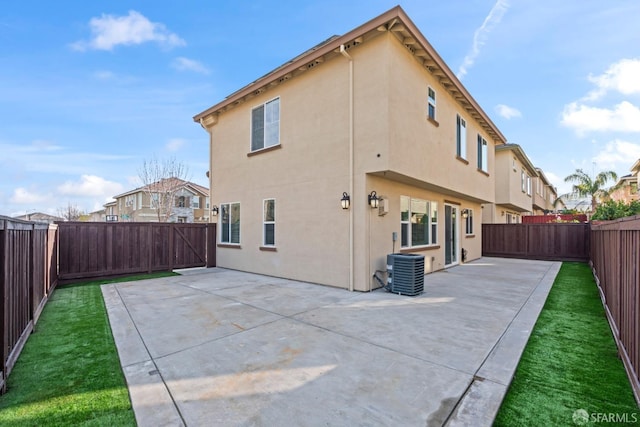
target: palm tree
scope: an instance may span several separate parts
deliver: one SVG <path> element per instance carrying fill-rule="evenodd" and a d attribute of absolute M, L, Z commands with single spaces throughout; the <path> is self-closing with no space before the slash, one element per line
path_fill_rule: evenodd
<path fill-rule="evenodd" d="M 606 199 L 615 188 L 615 187 L 604 188 L 609 180 L 616 181 L 618 178 L 616 173 L 612 171 L 605 171 L 601 172 L 593 179 L 581 169 L 577 169 L 574 173 L 565 178 L 565 182 L 569 182 L 574 183 L 571 194 L 569 195 L 580 197 L 587 197 L 591 199 L 591 211 L 594 213 L 599 200 Z"/>

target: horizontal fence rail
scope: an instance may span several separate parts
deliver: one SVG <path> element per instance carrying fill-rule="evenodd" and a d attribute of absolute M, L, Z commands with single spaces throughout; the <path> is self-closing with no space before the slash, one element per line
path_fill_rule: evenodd
<path fill-rule="evenodd" d="M 592 245 L 591 264 L 612 331 L 636 398 L 640 403 L 640 294 L 639 290 L 640 282 L 640 216 L 636 216 L 592 225 L 591 232 Z"/>
<path fill-rule="evenodd" d="M 530 224 L 482 224 L 482 256 L 565 261 L 588 261 L 590 250 L 590 238 L 589 231 L 591 226 L 587 223 L 534 223 Z"/>
<path fill-rule="evenodd" d="M 109 223 L 65 222 L 60 224 L 59 250 L 60 264 L 58 275 L 61 282 L 67 282 L 75 280 L 171 270 L 181 268 L 215 266 L 215 244 L 216 224 L 170 223 Z"/>
<path fill-rule="evenodd" d="M 44 306 L 57 284 L 57 225 L 38 224 L 0 216 L 0 303 L 2 307 L 0 318 L 1 359 L 2 363 L 0 375 L 0 393 L 6 392 L 6 381 L 29 335 L 32 331 Z"/>

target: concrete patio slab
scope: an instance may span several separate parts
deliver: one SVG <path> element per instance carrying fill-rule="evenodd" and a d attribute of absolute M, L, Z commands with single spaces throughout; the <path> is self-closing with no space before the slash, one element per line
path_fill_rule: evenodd
<path fill-rule="evenodd" d="M 399 296 L 380 290 L 369 293 L 351 293 L 340 289 L 218 268 L 187 271 L 181 276 L 103 286 L 103 293 L 138 425 L 265 425 L 491 425 L 519 359 L 561 263 L 485 258 L 425 276 L 425 293 L 417 297 Z"/>

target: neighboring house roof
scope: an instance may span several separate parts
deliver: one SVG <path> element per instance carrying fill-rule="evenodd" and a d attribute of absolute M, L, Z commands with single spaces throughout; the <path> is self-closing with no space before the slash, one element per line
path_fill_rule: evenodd
<path fill-rule="evenodd" d="M 190 190 L 195 194 L 200 194 L 209 197 L 209 189 L 194 183 L 177 178 L 176 177 L 162 179 L 161 181 L 137 188 L 113 197 L 116 199 L 141 192 L 154 192 L 159 190 L 163 190 L 167 188 L 176 189 L 183 187 Z M 112 204 L 116 202 L 108 202 Z M 107 206 L 110 204 L 106 204 L 103 206 Z"/>
<path fill-rule="evenodd" d="M 47 222 L 64 221 L 65 219 L 61 217 L 39 212 L 32 212 L 34 213 L 29 213 L 25 215 L 16 216 L 13 218 L 27 221 L 40 222 Z"/>
<path fill-rule="evenodd" d="M 555 193 L 557 194 L 557 190 L 555 186 L 549 181 L 544 173 L 541 168 L 536 168 L 537 175 L 543 182 L 546 185 Z"/>
<path fill-rule="evenodd" d="M 631 172 L 634 173 L 640 173 L 640 159 L 638 159 L 633 165 L 631 168 Z"/>
<path fill-rule="evenodd" d="M 531 176 L 538 176 L 537 170 L 527 156 L 522 148 L 517 144 L 510 143 L 502 145 L 495 147 L 496 152 L 507 151 L 512 151 L 518 160 L 526 167 L 529 172 Z"/>
<path fill-rule="evenodd" d="M 441 84 L 453 97 L 481 126 L 496 143 L 506 143 L 506 138 L 479 105 L 448 66 L 399 5 L 342 36 L 333 36 L 230 95 L 222 101 L 192 118 L 203 126 L 210 126 L 216 124 L 219 114 L 235 107 L 270 88 L 306 72 L 321 63 L 340 55 L 342 50 L 363 43 L 380 32 L 391 31 L 425 68 L 437 78 Z"/>

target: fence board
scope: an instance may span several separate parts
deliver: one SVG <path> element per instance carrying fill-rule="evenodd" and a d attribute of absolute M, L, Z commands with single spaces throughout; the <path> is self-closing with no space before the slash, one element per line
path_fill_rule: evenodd
<path fill-rule="evenodd" d="M 6 381 L 27 339 L 39 317 L 41 310 L 57 283 L 56 263 L 57 257 L 56 251 L 57 227 L 17 220 L 0 216 L 0 302 L 2 309 L 0 320 L 0 359 L 2 363 L 0 374 L 0 393 L 6 392 Z"/>
<path fill-rule="evenodd" d="M 591 236 L 593 244 L 591 256 L 591 264 L 610 325 L 637 401 L 640 401 L 640 292 L 638 288 L 640 284 L 640 215 L 592 225 Z"/>
<path fill-rule="evenodd" d="M 590 247 L 589 224 L 567 223 L 553 223 L 547 224 L 534 223 L 530 224 L 482 224 L 482 255 L 500 257 L 566 261 L 588 261 Z"/>
<path fill-rule="evenodd" d="M 212 233 L 215 239 L 215 224 L 142 223 L 97 223 L 65 222 L 58 224 L 60 228 L 59 250 L 60 258 L 58 276 L 59 280 L 66 282 L 74 280 L 171 270 L 178 268 L 185 268 L 207 266 L 215 266 L 215 245 L 212 253 L 208 235 Z"/>

